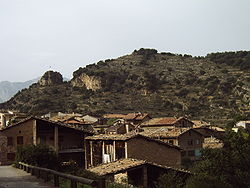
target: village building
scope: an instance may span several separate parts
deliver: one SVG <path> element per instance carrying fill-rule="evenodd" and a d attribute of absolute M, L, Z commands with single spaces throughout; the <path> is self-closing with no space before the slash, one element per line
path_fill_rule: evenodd
<path fill-rule="evenodd" d="M 8 126 L 12 123 L 14 123 L 26 118 L 27 118 L 26 114 L 20 113 L 10 111 L 2 112 L 4 111 L 0 112 L 0 130 Z"/>
<path fill-rule="evenodd" d="M 147 162 L 146 160 L 142 160 L 127 158 L 129 159 L 123 159 L 119 160 L 109 163 L 107 163 L 90 168 L 88 170 L 105 178 L 106 181 L 120 183 L 124 183 L 132 185 L 138 187 L 142 187 L 146 188 L 151 187 L 155 187 L 155 182 L 157 182 L 160 176 L 164 174 L 174 172 L 181 176 L 184 179 L 188 178 L 191 175 L 190 172 L 178 169 L 160 165 L 153 163 Z"/>
<path fill-rule="evenodd" d="M 224 135 L 225 131 L 225 130 L 219 127 L 208 125 L 210 126 L 198 126 L 194 127 L 195 130 L 201 133 L 204 137 L 205 138 L 211 137 L 220 138 Z"/>
<path fill-rule="evenodd" d="M 142 123 L 151 119 L 152 118 L 148 115 L 150 114 L 144 113 L 140 113 L 141 112 L 137 113 L 130 113 L 124 116 L 123 119 L 126 121 L 124 122 L 133 123 L 134 125 L 138 125 Z"/>
<path fill-rule="evenodd" d="M 108 134 L 125 134 L 130 132 L 136 129 L 136 126 L 134 124 L 130 123 L 126 123 L 120 120 L 118 120 L 118 121 L 114 123 L 115 124 L 111 126 L 106 129 L 105 133 Z"/>
<path fill-rule="evenodd" d="M 194 127 L 207 126 L 211 125 L 210 124 L 210 122 L 202 121 L 204 120 L 192 120 L 192 121 L 194 124 L 193 128 Z"/>
<path fill-rule="evenodd" d="M 153 131 L 151 130 L 140 133 L 151 138 L 160 140 L 168 143 L 174 145 L 178 146 L 182 149 L 181 154 L 182 152 L 182 158 L 188 158 L 192 160 L 197 160 L 201 156 L 201 152 L 200 152 L 203 146 L 204 139 L 203 135 L 194 129 L 186 128 L 175 128 L 171 130 L 167 128 L 157 128 L 159 129 Z"/>
<path fill-rule="evenodd" d="M 84 165 L 84 139 L 86 136 L 93 135 L 92 131 L 87 130 L 80 126 L 73 127 L 72 125 L 55 122 L 35 117 L 30 117 L 20 122 L 5 128 L 0 132 L 6 137 L 7 141 L 5 148 L 2 148 L 3 153 L 2 154 L 6 156 L 8 164 L 14 162 L 15 158 L 17 147 L 21 146 L 32 145 L 44 144 L 49 146 L 58 153 L 59 157 L 62 161 L 67 161 L 72 160 L 76 161 L 80 165 Z"/>
<path fill-rule="evenodd" d="M 168 128 L 166 129 L 171 130 L 175 128 L 192 128 L 194 124 L 194 123 L 186 118 L 182 117 L 178 118 L 172 117 L 163 117 L 159 118 L 154 118 L 147 121 L 141 124 L 141 128 L 143 128 L 145 130 L 152 130 L 160 128 Z"/>
<path fill-rule="evenodd" d="M 99 165 L 103 163 L 107 163 L 122 159 L 132 158 L 136 159 L 145 160 L 156 163 L 161 165 L 179 167 L 181 164 L 181 150 L 178 146 L 174 146 L 159 140 L 152 139 L 148 137 L 139 134 L 133 133 L 129 133 L 127 134 L 122 134 L 118 135 L 106 134 L 99 135 L 89 136 L 85 138 L 85 158 L 85 167 L 88 168 Z"/>
<path fill-rule="evenodd" d="M 137 112 L 139 113 L 133 112 L 135 113 L 121 114 L 107 114 L 103 116 L 104 118 L 109 119 L 122 119 L 126 122 L 129 123 L 133 123 L 134 125 L 138 125 L 144 122 L 149 120 L 150 119 L 152 118 L 148 115 L 150 114 L 145 113 Z"/>
<path fill-rule="evenodd" d="M 106 114 L 102 116 L 104 117 L 102 118 L 109 119 L 122 119 L 126 116 L 123 114 Z"/>
<path fill-rule="evenodd" d="M 247 121 L 241 121 L 237 122 L 233 128 L 232 129 L 233 131 L 238 132 L 239 129 L 244 129 L 250 131 L 250 120 L 245 120 Z"/>

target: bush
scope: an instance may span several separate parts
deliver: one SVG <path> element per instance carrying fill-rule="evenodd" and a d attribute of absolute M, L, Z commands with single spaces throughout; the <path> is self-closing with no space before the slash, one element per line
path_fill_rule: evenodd
<path fill-rule="evenodd" d="M 201 188 L 199 187 L 206 188 L 230 188 L 230 186 L 220 180 L 215 177 L 210 176 L 206 175 L 197 175 L 199 176 L 194 176 L 188 179 L 187 183 L 186 184 L 185 188 Z"/>
<path fill-rule="evenodd" d="M 184 177 L 183 177 L 179 174 L 177 174 L 177 173 L 173 171 L 174 172 L 170 172 L 161 176 L 158 180 L 157 185 L 158 188 L 181 188 L 185 185 L 185 181 Z"/>
<path fill-rule="evenodd" d="M 46 168 L 53 169 L 57 169 L 59 165 L 58 158 L 55 152 L 45 145 L 36 145 L 38 146 L 32 145 L 27 145 L 29 146 L 20 147 L 17 149 L 16 162 L 23 162 L 32 165 Z"/>

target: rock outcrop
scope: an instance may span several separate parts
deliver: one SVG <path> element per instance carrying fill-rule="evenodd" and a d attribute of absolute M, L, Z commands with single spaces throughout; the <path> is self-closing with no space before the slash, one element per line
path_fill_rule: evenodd
<path fill-rule="evenodd" d="M 47 86 L 52 85 L 61 84 L 63 83 L 63 79 L 62 75 L 58 72 L 51 71 L 47 71 L 41 78 L 38 82 L 39 84 L 39 85 L 43 86 Z"/>
<path fill-rule="evenodd" d="M 101 79 L 98 77 L 94 76 L 90 76 L 86 74 L 81 74 L 80 76 L 72 80 L 71 83 L 73 86 L 80 87 L 84 87 L 84 86 L 89 90 L 95 91 L 101 89 Z"/>

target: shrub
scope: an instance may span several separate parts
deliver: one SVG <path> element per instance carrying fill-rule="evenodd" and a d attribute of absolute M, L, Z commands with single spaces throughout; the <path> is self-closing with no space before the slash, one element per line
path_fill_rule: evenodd
<path fill-rule="evenodd" d="M 29 146 L 20 147 L 17 149 L 16 162 L 23 162 L 32 165 L 47 168 L 53 169 L 57 169 L 59 165 L 58 158 L 55 152 L 45 145 L 36 145 L 38 146 L 32 145 L 27 145 Z"/>

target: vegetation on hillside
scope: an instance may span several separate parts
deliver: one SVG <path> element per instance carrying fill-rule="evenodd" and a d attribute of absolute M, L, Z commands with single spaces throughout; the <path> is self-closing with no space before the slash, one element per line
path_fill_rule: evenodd
<path fill-rule="evenodd" d="M 154 116 L 187 116 L 193 119 L 201 119 L 218 123 L 224 123 L 236 115 L 243 115 L 249 118 L 250 86 L 250 75 L 248 67 L 249 63 L 249 52 L 239 52 L 210 54 L 206 57 L 193 57 L 189 55 L 180 55 L 169 53 L 159 53 L 153 49 L 142 49 L 136 50 L 131 54 L 123 56 L 116 59 L 110 59 L 89 65 L 74 72 L 72 81 L 57 84 L 47 85 L 33 84 L 29 89 L 25 89 L 18 93 L 9 101 L 0 105 L 0 108 L 11 109 L 15 109 L 32 114 L 42 114 L 55 111 L 89 113 L 87 114 L 101 115 L 105 113 L 125 113 L 133 111 L 147 112 Z M 81 79 L 83 75 L 88 75 L 101 82 L 100 89 L 94 91 L 87 89 L 85 83 L 75 84 L 77 80 Z M 243 64 L 238 66 L 237 59 Z M 216 122 L 219 118 L 220 122 Z"/>

